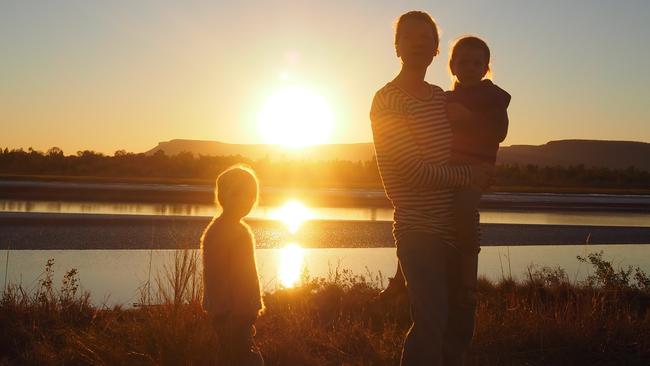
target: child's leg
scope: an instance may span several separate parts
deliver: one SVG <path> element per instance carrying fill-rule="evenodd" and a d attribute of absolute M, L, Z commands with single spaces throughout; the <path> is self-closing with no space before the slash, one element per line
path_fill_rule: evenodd
<path fill-rule="evenodd" d="M 235 365 L 242 366 L 264 366 L 264 361 L 262 355 L 254 340 L 255 328 L 253 324 L 250 324 L 250 320 L 236 319 L 233 328 L 232 333 L 235 338 L 233 344 L 233 349 L 235 352 Z"/>
<path fill-rule="evenodd" d="M 234 316 L 229 317 L 227 321 L 220 324 L 214 324 L 218 334 L 219 344 L 219 353 L 218 364 L 226 366 L 236 365 L 247 366 L 264 366 L 264 361 L 258 348 L 254 341 L 255 330 L 254 325 L 250 324 L 250 320 Z"/>
<path fill-rule="evenodd" d="M 454 208 L 454 216 L 457 235 L 457 245 L 461 254 L 460 261 L 460 269 L 461 287 L 472 289 L 476 289 L 477 279 L 477 270 L 479 246 L 478 228 L 478 215 L 477 208 L 482 193 L 479 189 L 460 189 L 455 193 Z"/>
<path fill-rule="evenodd" d="M 243 364 L 249 366 L 264 366 L 265 363 L 263 357 L 259 348 L 255 342 L 254 337 L 256 333 L 256 329 L 254 325 L 250 325 L 250 340 L 249 344 L 250 344 L 247 354 L 246 362 Z"/>

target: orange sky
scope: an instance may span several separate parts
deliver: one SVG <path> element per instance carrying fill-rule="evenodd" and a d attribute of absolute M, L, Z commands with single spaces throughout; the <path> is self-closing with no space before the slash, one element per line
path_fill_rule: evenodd
<path fill-rule="evenodd" d="M 555 139 L 578 138 L 650 141 L 649 111 L 645 107 L 650 98 L 649 77 L 650 51 L 644 45 L 650 30 L 647 20 L 650 3 L 642 1 L 614 2 L 588 1 L 531 3 L 511 0 L 496 4 L 485 2 L 370 1 L 346 2 L 247 1 L 237 5 L 206 4 L 199 1 L 173 5 L 153 1 L 82 2 L 4 3 L 0 7 L 0 147 L 32 147 L 42 150 L 58 145 L 68 154 L 87 148 L 111 154 L 116 150 L 145 151 L 162 141 L 177 138 L 213 140 L 235 143 L 263 143 L 257 127 L 257 116 L 269 96 L 287 85 L 299 85 L 321 95 L 330 106 L 335 120 L 330 142 L 358 142 L 371 140 L 368 112 L 373 93 L 396 74 L 400 66 L 393 52 L 391 24 L 397 15 L 409 9 L 423 9 L 434 15 L 442 30 L 441 53 L 430 69 L 428 81 L 446 87 L 450 84 L 445 65 L 451 40 L 468 32 L 484 37 L 492 47 L 495 82 L 513 94 L 510 132 L 505 144 L 540 144 Z"/>

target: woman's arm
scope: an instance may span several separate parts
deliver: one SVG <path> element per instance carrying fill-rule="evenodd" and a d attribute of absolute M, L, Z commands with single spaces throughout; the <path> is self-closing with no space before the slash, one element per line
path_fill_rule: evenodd
<path fill-rule="evenodd" d="M 439 165 L 425 163 L 417 147 L 414 137 L 408 127 L 407 117 L 402 113 L 387 109 L 371 113 L 372 128 L 375 147 L 378 158 L 382 156 L 394 161 L 397 168 L 403 175 L 405 180 L 414 187 L 425 188 L 454 188 L 470 186 L 472 182 L 472 169 L 466 165 L 459 166 Z"/>

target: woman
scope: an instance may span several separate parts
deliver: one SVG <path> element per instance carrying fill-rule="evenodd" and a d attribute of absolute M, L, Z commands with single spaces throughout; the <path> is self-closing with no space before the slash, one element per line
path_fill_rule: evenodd
<path fill-rule="evenodd" d="M 465 166 L 448 166 L 451 153 L 451 130 L 445 109 L 445 97 L 442 89 L 424 81 L 427 69 L 438 52 L 439 39 L 436 23 L 425 12 L 413 11 L 400 15 L 395 32 L 395 50 L 402 63 L 401 72 L 375 94 L 370 115 L 378 166 L 385 190 L 394 207 L 393 233 L 396 241 L 397 253 L 407 284 L 413 322 L 405 341 L 402 356 L 401 365 L 460 365 L 473 331 L 473 308 L 459 313 L 455 294 L 459 256 L 454 247 L 454 231 L 452 206 L 454 188 L 487 186 L 493 168 L 487 165 Z"/>

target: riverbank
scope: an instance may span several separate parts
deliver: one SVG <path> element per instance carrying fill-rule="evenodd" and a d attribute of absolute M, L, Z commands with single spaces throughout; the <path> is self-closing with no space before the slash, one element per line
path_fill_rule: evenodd
<path fill-rule="evenodd" d="M 200 179 L 121 178 L 82 176 L 0 175 L 0 199 L 25 200 L 129 202 L 182 203 L 211 204 L 214 200 L 214 182 Z M 481 209 L 553 210 L 570 208 L 576 210 L 602 210 L 628 212 L 650 212 L 650 189 L 607 189 L 583 187 L 578 188 L 564 187 L 536 187 L 515 186 L 511 187 L 493 187 L 481 200 Z M 269 206 L 281 204 L 289 199 L 297 199 L 312 207 L 391 207 L 381 186 L 313 188 L 297 186 L 274 187 L 261 185 L 260 204 Z M 506 197 L 513 195 L 525 198 L 510 200 Z M 593 200 L 594 196 L 600 196 L 601 200 Z M 618 196 L 626 199 L 614 199 Z"/>
<path fill-rule="evenodd" d="M 650 360 L 650 281 L 645 273 L 615 270 L 600 254 L 591 254 L 583 260 L 593 266 L 593 275 L 584 283 L 571 283 L 561 268 L 531 268 L 527 280 L 517 283 L 507 279 L 495 283 L 480 280 L 475 339 L 469 352 L 468 365 L 647 365 Z M 27 295 L 18 287 L 11 285 L 0 303 L 0 364 L 38 365 L 43 364 L 208 364 L 217 358 L 215 338 L 205 314 L 200 309 L 200 282 L 193 271 L 192 259 L 178 256 L 176 270 L 160 276 L 151 296 L 143 290 L 142 304 L 157 303 L 132 309 L 93 307 L 78 289 L 78 279 L 75 270 L 68 271 L 64 284 L 52 283 L 47 266 L 37 294 Z M 266 312 L 257 320 L 257 341 L 268 365 L 398 365 L 402 341 L 410 323 L 406 298 L 399 297 L 384 302 L 376 300 L 382 279 L 357 276 L 345 270 L 337 270 L 325 279 L 306 279 L 300 287 L 279 290 L 265 295 Z"/>
<path fill-rule="evenodd" d="M 0 212 L 0 249 L 159 249 L 198 248 L 201 234 L 211 219 L 210 217 L 138 215 L 27 213 Z M 278 248 L 286 245 L 288 239 L 306 248 L 371 248 L 394 247 L 391 221 L 312 220 L 305 222 L 297 233 L 291 234 L 283 222 L 272 220 L 246 219 L 254 232 L 258 248 Z M 637 244 L 650 244 L 650 227 L 570 225 L 508 224 L 485 223 L 481 225 L 482 246 L 507 245 L 513 246 L 524 245 Z"/>

